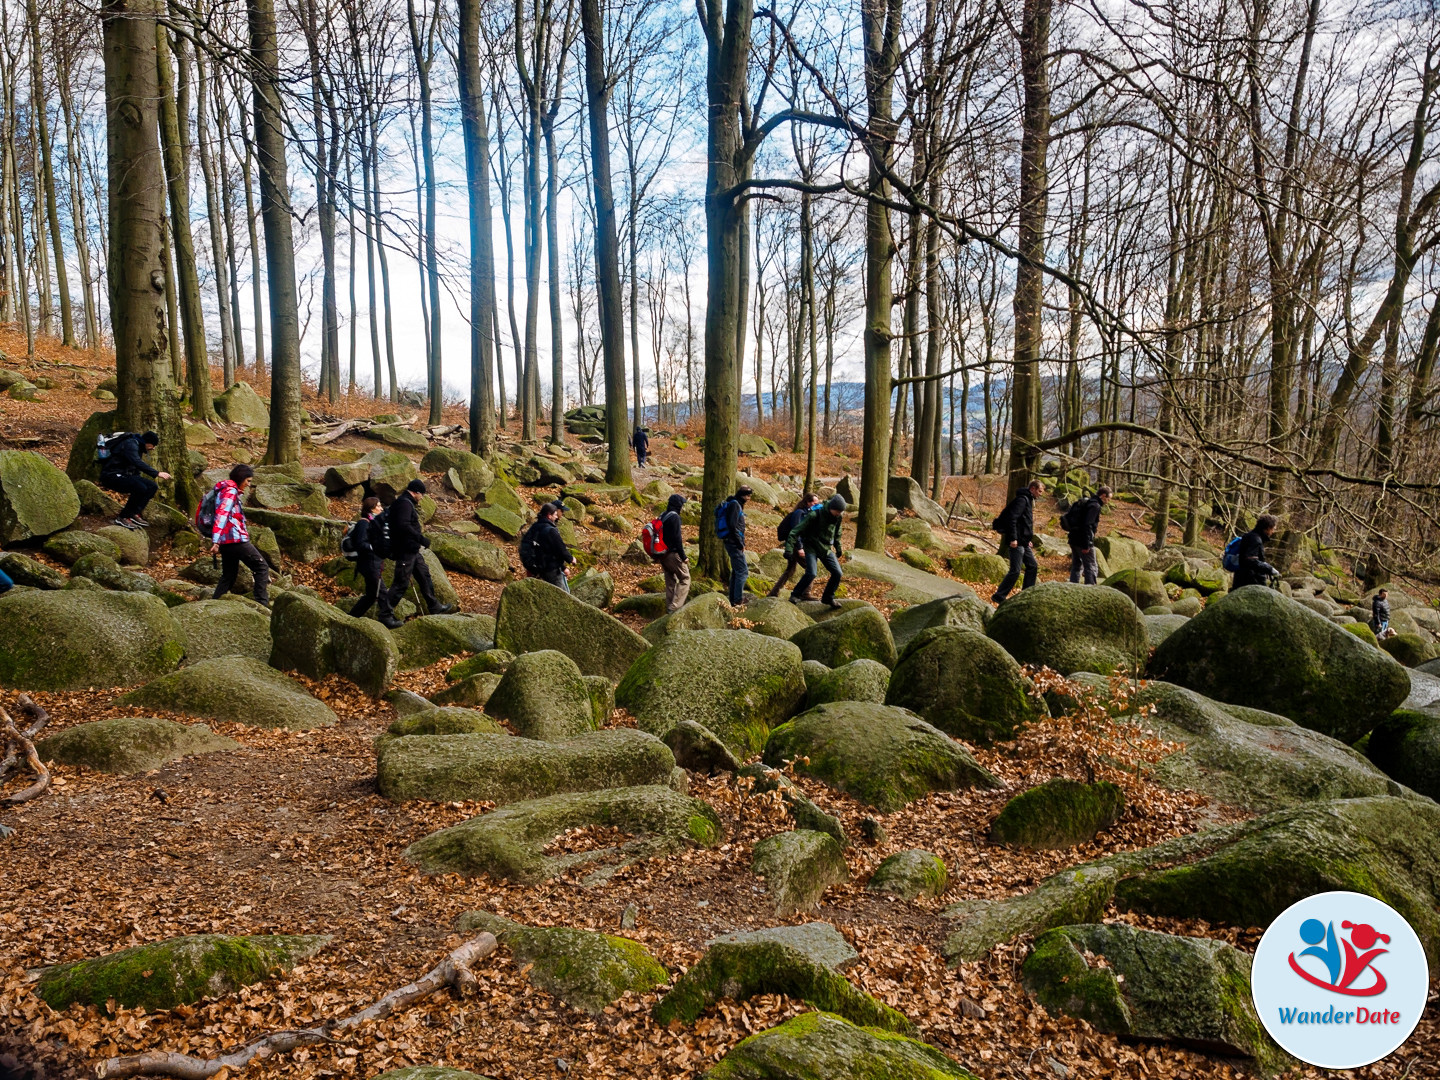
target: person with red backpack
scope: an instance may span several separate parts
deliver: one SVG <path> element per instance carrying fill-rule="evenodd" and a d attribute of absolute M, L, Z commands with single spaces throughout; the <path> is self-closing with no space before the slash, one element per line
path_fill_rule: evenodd
<path fill-rule="evenodd" d="M 651 555 L 660 565 L 665 582 L 666 614 L 676 611 L 686 603 L 691 579 L 689 564 L 684 548 L 680 512 L 687 500 L 682 494 L 671 494 L 665 511 L 658 520 L 658 543 L 650 542 Z M 653 536 L 657 522 L 652 522 L 648 527 Z"/>
<path fill-rule="evenodd" d="M 250 540 L 243 510 L 244 493 L 255 471 L 249 465 L 237 464 L 230 472 L 228 478 L 220 481 L 213 490 L 213 522 L 210 527 L 212 541 L 210 552 L 213 557 L 218 551 L 221 561 L 221 576 L 211 599 L 218 599 L 233 590 L 241 563 L 250 569 L 254 578 L 254 600 L 268 608 L 269 567 L 264 557 Z M 202 522 L 206 507 L 203 503 L 197 520 Z"/>

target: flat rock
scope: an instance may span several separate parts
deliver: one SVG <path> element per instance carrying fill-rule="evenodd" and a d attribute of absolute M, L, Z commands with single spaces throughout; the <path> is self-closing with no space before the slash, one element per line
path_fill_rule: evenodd
<path fill-rule="evenodd" d="M 707 947 L 722 943 L 740 943 L 777 942 L 798 951 L 811 961 L 838 972 L 854 963 L 859 954 L 831 923 L 817 921 L 790 926 L 767 927 L 752 931 L 741 931 L 716 937 L 706 942 Z"/>
<path fill-rule="evenodd" d="M 220 600 L 208 599 L 172 607 L 171 613 L 184 632 L 186 643 L 186 662 L 191 663 L 223 657 L 247 657 L 267 664 L 272 649 L 269 612 L 229 598 L 229 594 Z"/>
<path fill-rule="evenodd" d="M 507 581 L 512 577 L 508 550 L 479 539 L 434 532 L 430 536 L 431 550 L 447 570 L 461 572 L 482 580 L 493 581 Z"/>
<path fill-rule="evenodd" d="M 49 537 L 43 545 L 43 552 L 67 566 L 72 565 L 85 555 L 96 553 L 103 554 L 118 560 L 121 551 L 115 541 L 97 533 L 78 530 L 68 530 Z"/>
<path fill-rule="evenodd" d="M 846 574 L 890 585 L 889 599 L 907 604 L 921 604 L 945 597 L 975 595 L 969 587 L 957 581 L 914 569 L 881 553 L 857 549 L 851 551 L 843 569 Z"/>
<path fill-rule="evenodd" d="M 226 656 L 201 661 L 154 680 L 119 699 L 117 703 L 259 727 L 304 730 L 332 726 L 338 721 L 334 711 L 313 696 L 299 683 L 261 661 L 245 657 Z"/>
<path fill-rule="evenodd" d="M 269 429 L 269 406 L 248 383 L 238 381 L 213 398 L 213 405 L 219 417 L 230 424 L 250 428 Z"/>
<path fill-rule="evenodd" d="M 65 577 L 48 565 L 18 552 L 0 552 L 0 567 L 15 584 L 48 590 L 58 590 L 66 587 L 67 583 Z"/>
<path fill-rule="evenodd" d="M 148 771 L 189 755 L 237 749 L 240 744 L 229 738 L 215 734 L 204 724 L 188 726 L 163 719 L 147 717 L 124 717 L 89 722 L 59 731 L 37 742 L 36 748 L 42 760 L 87 767 L 108 773 L 124 775 Z"/>

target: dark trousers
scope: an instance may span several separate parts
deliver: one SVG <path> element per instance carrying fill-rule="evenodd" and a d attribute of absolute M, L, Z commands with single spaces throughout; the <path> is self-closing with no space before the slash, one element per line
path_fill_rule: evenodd
<path fill-rule="evenodd" d="M 1006 548 L 1010 565 L 1009 571 L 1002 580 L 992 599 L 998 602 L 1006 597 L 1020 577 L 1022 565 L 1024 569 L 1023 589 L 1028 589 L 1035 584 L 1038 571 L 1038 565 L 1032 548 L 1028 545 L 1018 545 Z"/>
<path fill-rule="evenodd" d="M 378 560 L 362 560 L 357 560 L 357 569 L 365 584 L 364 596 L 351 608 L 350 615 L 356 618 L 364 616 L 377 601 L 382 585 L 383 564 Z"/>
<path fill-rule="evenodd" d="M 250 541 L 220 544 L 220 553 L 222 573 L 212 598 L 219 598 L 233 590 L 239 567 L 242 563 L 251 570 L 254 577 L 254 598 L 261 603 L 268 603 L 269 567 L 264 557 Z"/>
<path fill-rule="evenodd" d="M 807 547 L 804 551 L 805 572 L 798 583 L 792 596 L 804 597 L 808 595 L 808 591 L 818 575 L 818 565 L 823 565 L 830 574 L 822 594 L 822 601 L 827 602 L 832 600 L 843 576 L 839 562 L 832 549 L 816 552 Z"/>
<path fill-rule="evenodd" d="M 1098 575 L 1098 567 L 1094 547 L 1082 549 L 1072 545 L 1071 550 L 1070 582 L 1075 583 L 1081 582 L 1083 573 L 1084 583 L 1092 585 L 1097 583 Z"/>
<path fill-rule="evenodd" d="M 777 597 L 794 574 L 803 560 L 803 554 L 799 551 L 787 558 L 786 567 L 768 594 L 771 597 Z"/>
<path fill-rule="evenodd" d="M 729 601 L 732 606 L 739 606 L 744 599 L 745 587 L 749 572 L 744 546 L 726 541 L 725 548 L 730 560 Z"/>
<path fill-rule="evenodd" d="M 648 450 L 636 447 L 637 462 L 638 466 L 645 467 L 647 462 L 648 454 Z"/>
<path fill-rule="evenodd" d="M 567 578 L 563 569 L 559 569 L 546 573 L 538 575 L 539 579 L 559 588 L 568 593 L 570 591 Z"/>
<path fill-rule="evenodd" d="M 396 557 L 394 573 L 390 588 L 379 596 L 380 611 L 383 615 L 392 613 L 394 608 L 404 597 L 413 577 L 418 584 L 427 612 L 439 606 L 430 574 L 420 552 Z"/>
<path fill-rule="evenodd" d="M 101 484 L 108 489 L 129 496 L 120 516 L 126 519 L 141 515 L 158 490 L 157 483 L 145 475 L 111 475 L 101 477 Z"/>

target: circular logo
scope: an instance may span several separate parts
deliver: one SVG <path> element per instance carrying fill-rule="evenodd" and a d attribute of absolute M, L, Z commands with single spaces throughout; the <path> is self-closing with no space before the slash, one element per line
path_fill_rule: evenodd
<path fill-rule="evenodd" d="M 1252 968 L 1253 1001 L 1262 1023 L 1275 1042 L 1297 1059 L 1320 1068 L 1344 1070 L 1368 1065 L 1394 1052 L 1413 1032 L 1426 1004 L 1429 982 L 1428 964 L 1421 942 L 1407 921 L 1383 901 L 1355 892 L 1326 892 L 1295 903 L 1272 922 L 1256 950 Z"/>

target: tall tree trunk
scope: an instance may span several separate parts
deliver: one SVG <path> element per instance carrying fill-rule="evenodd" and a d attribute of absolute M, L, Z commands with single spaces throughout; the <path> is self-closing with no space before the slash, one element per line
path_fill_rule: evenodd
<path fill-rule="evenodd" d="M 321 243 L 322 265 L 321 340 L 319 389 L 332 403 L 337 399 L 339 390 L 339 329 L 335 240 L 336 228 L 336 176 L 338 148 L 338 134 L 333 123 L 328 126 L 324 100 L 331 94 L 322 81 L 320 58 L 320 21 L 316 0 L 311 0 L 301 8 L 310 64 L 310 89 L 313 133 L 315 142 L 314 157 L 317 214 Z"/>
<path fill-rule="evenodd" d="M 230 293 L 231 335 L 236 371 L 245 367 L 245 355 L 242 308 L 239 289 L 236 237 L 234 219 L 234 195 L 228 158 L 229 136 L 223 130 L 216 142 L 218 167 L 220 179 L 222 210 L 224 220 L 226 268 Z M 223 93 L 223 80 L 217 70 L 215 85 L 216 122 L 230 128 L 230 106 Z"/>
<path fill-rule="evenodd" d="M 251 52 L 256 156 L 258 160 L 262 215 L 265 235 L 271 321 L 271 386 L 270 423 L 265 462 L 283 465 L 300 459 L 301 378 L 298 305 L 284 135 L 283 106 L 279 92 L 278 47 L 273 0 L 247 0 Z"/>
<path fill-rule="evenodd" d="M 242 137 L 245 151 L 243 170 L 246 216 L 248 226 L 252 280 L 252 295 L 255 325 L 254 369 L 257 374 L 263 374 L 266 368 L 266 360 L 264 340 L 264 310 L 262 301 L 264 276 L 261 271 L 261 251 L 257 229 L 257 215 L 255 207 L 252 177 L 255 167 L 256 149 L 254 140 L 250 137 L 248 119 L 242 102 L 238 102 Z M 237 90 L 237 99 L 241 96 Z"/>
<path fill-rule="evenodd" d="M 439 13 L 432 14 L 429 26 L 429 40 L 423 48 L 413 0 L 408 1 L 408 11 L 412 44 L 419 84 L 422 115 L 421 140 L 425 177 L 424 259 L 429 291 L 427 381 L 429 385 L 429 424 L 441 423 L 443 402 L 441 333 L 442 329 L 440 283 L 437 248 L 437 196 L 430 70 L 434 52 L 434 35 Z"/>
<path fill-rule="evenodd" d="M 471 345 L 470 445 L 473 452 L 487 456 L 493 452 L 495 437 L 495 416 L 491 370 L 499 354 L 491 352 L 491 336 L 494 329 L 495 300 L 493 258 L 492 214 L 489 189 L 489 137 L 480 64 L 480 0 L 458 0 L 458 74 L 469 205 Z"/>
<path fill-rule="evenodd" d="M 93 351 L 98 348 L 100 340 L 99 315 L 91 273 L 92 261 L 88 231 L 88 220 L 79 152 L 79 129 L 70 84 L 70 73 L 68 63 L 59 70 L 58 86 L 66 134 L 67 171 L 71 205 L 71 221 L 81 279 L 86 331 L 86 347 Z"/>
<path fill-rule="evenodd" d="M 208 113 L 210 95 L 208 69 L 204 49 L 196 51 L 196 68 L 198 81 L 196 127 L 199 157 L 205 190 L 216 298 L 218 303 L 222 350 L 223 382 L 227 388 L 234 382 L 236 367 L 229 278 L 224 246 L 224 236 L 211 142 L 212 134 L 209 128 Z M 203 9 L 197 8 L 197 17 L 203 17 Z"/>
<path fill-rule="evenodd" d="M 172 226 L 167 212 L 162 215 L 162 256 L 165 268 L 165 293 L 169 349 L 173 379 L 178 387 L 184 387 L 186 383 L 186 371 L 183 347 L 183 336 L 180 330 L 179 300 L 176 285 L 177 274 L 174 267 Z"/>
<path fill-rule="evenodd" d="M 813 221 L 812 197 L 807 191 L 801 198 L 801 261 L 802 317 L 809 356 L 809 390 L 806 410 L 807 422 L 805 491 L 813 491 L 815 486 L 817 450 L 818 365 L 817 317 L 815 299 Z"/>
<path fill-rule="evenodd" d="M 563 273 L 560 254 L 558 208 L 558 200 L 561 183 L 554 114 L 548 110 L 542 119 L 547 154 L 546 219 L 547 255 L 551 339 L 550 343 L 552 366 L 551 417 L 551 442 L 560 445 L 565 443 L 564 420 L 564 365 L 563 314 L 561 304 L 561 280 Z"/>
<path fill-rule="evenodd" d="M 76 347 L 68 274 L 59 220 L 48 116 L 48 99 L 42 84 L 44 57 L 39 15 L 36 0 L 26 0 L 31 33 L 31 55 L 34 93 L 31 100 L 38 124 L 41 174 L 48 230 L 53 249 L 59 295 L 62 342 L 67 347 Z"/>
<path fill-rule="evenodd" d="M 384 325 L 387 369 L 390 401 L 396 402 L 400 399 L 394 345 L 392 294 L 387 248 L 384 236 L 383 212 L 380 200 L 379 149 L 378 142 L 372 142 L 371 155 L 371 190 L 374 203 L 374 216 L 377 252 L 381 275 L 381 286 L 384 311 Z M 372 135 L 378 140 L 378 116 L 373 116 L 371 124 Z"/>

